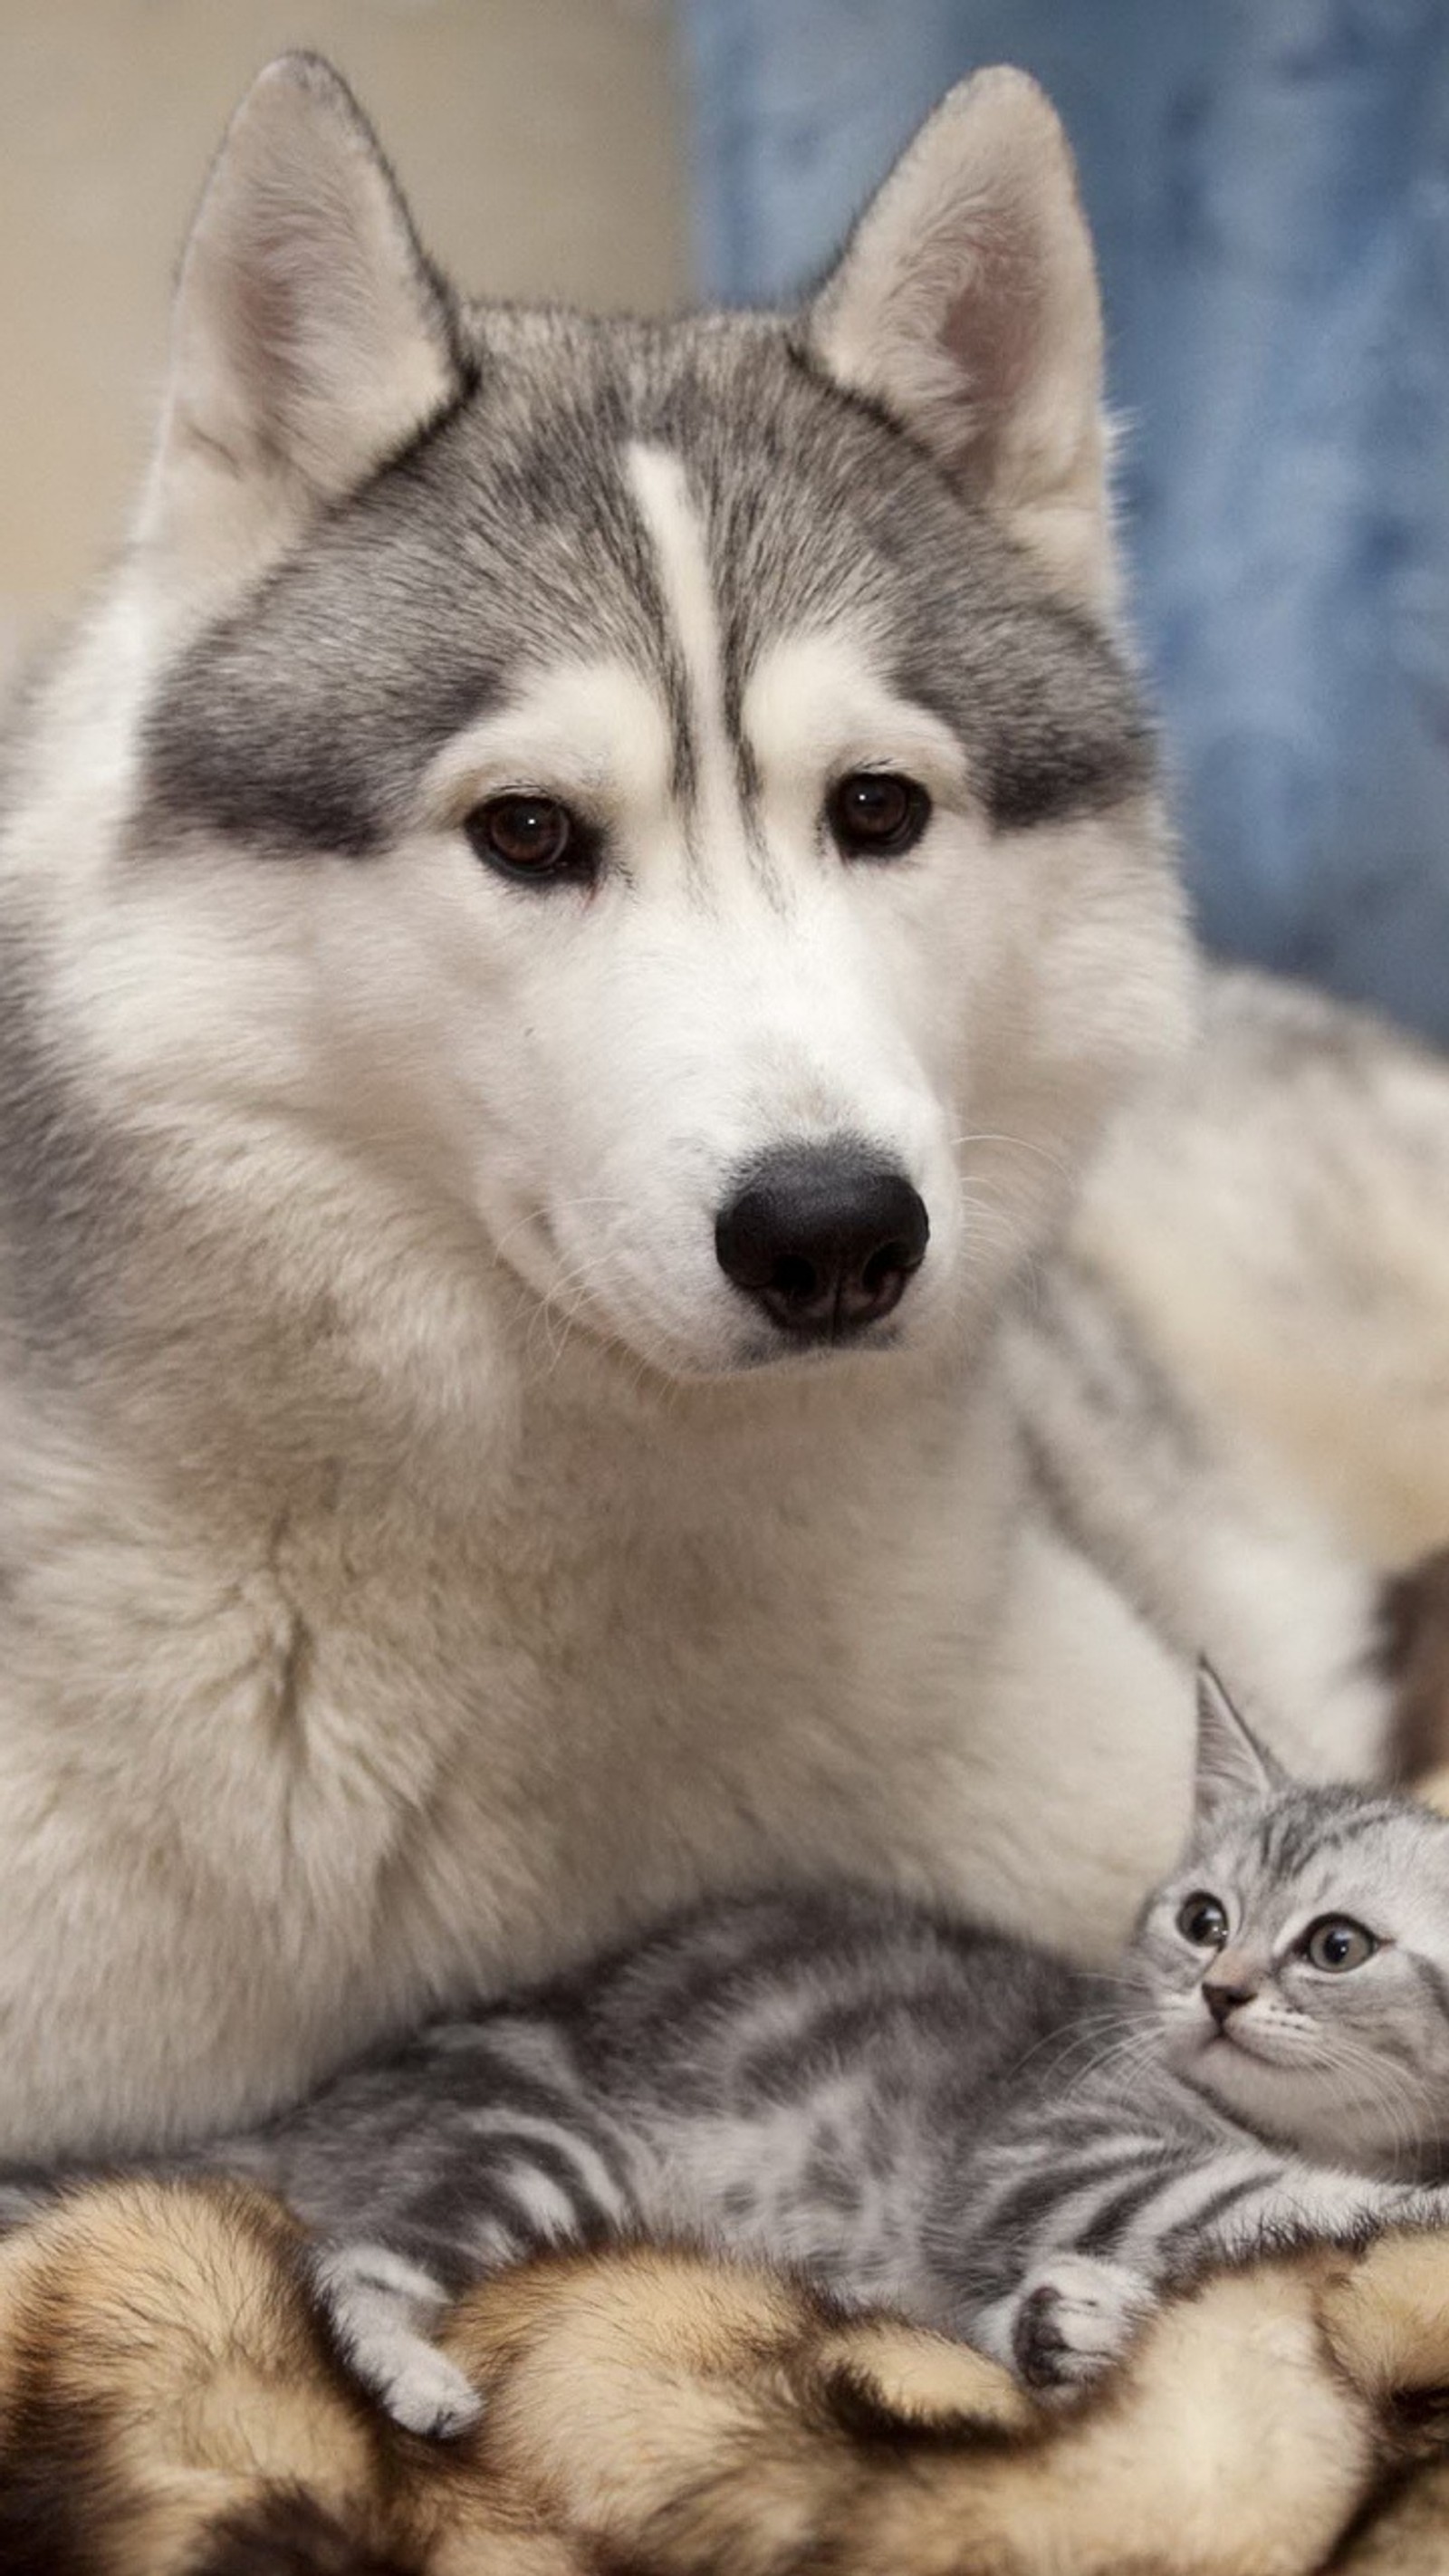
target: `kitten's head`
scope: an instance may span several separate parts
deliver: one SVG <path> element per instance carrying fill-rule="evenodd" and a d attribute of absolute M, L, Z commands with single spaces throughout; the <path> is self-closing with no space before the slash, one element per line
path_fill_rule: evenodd
<path fill-rule="evenodd" d="M 1197 1782 L 1193 1825 L 1182 1864 L 1145 1907 L 1131 1956 L 1173 2071 L 1253 2129 L 1312 2153 L 1366 2169 L 1412 2173 L 1432 2164 L 1449 2135 L 1449 1824 L 1409 1800 L 1365 1789 L 1293 1781 L 1259 1743 L 1213 1675 L 1200 1674 Z"/>

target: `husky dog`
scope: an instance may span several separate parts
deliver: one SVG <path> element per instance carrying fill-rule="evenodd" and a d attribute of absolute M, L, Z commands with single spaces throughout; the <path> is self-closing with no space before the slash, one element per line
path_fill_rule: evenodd
<path fill-rule="evenodd" d="M 228 132 L 184 257 L 158 449 L 112 587 L 27 707 L 10 749 L 0 858 L 0 2043 L 0 2153 L 28 2156 L 156 2146 L 262 2116 L 422 2012 L 552 1974 L 701 1893 L 838 1874 L 933 1896 L 1086 1952 L 1109 1953 L 1180 1832 L 1190 1769 L 1185 1637 L 1239 1670 L 1291 1604 L 1314 1653 L 1269 1714 L 1346 1772 L 1377 1743 L 1366 1579 L 1306 1521 L 1274 1554 L 1202 1468 L 1202 1555 L 1221 1580 L 1203 1619 L 1184 1557 L 1171 1616 L 1123 1542 L 1097 1548 L 1036 1413 L 1022 1430 L 1003 1329 L 1106 1117 L 1184 1043 L 1194 981 L 1146 728 L 1113 628 L 1096 285 L 1068 156 L 1052 110 L 1024 76 L 988 72 L 951 94 L 885 184 L 825 287 L 802 313 L 631 324 L 460 303 L 421 251 L 392 177 L 341 82 L 309 57 L 264 72 Z"/>

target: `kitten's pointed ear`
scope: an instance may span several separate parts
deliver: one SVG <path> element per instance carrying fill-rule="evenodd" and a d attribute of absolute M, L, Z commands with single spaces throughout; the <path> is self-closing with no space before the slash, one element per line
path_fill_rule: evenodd
<path fill-rule="evenodd" d="M 454 397 L 459 387 L 453 318 L 446 291 L 421 250 L 405 205 L 365 118 L 337 74 L 315 57 L 291 54 L 264 69 L 236 113 L 214 164 L 184 255 L 173 316 L 171 359 L 160 437 L 138 529 L 139 544 L 182 591 L 245 579 L 277 555 L 317 511 L 355 486 Z"/>
<path fill-rule="evenodd" d="M 1248 1726 L 1212 1667 L 1203 1659 L 1196 1668 L 1197 1746 L 1195 1789 L 1195 1822 L 1200 1825 L 1228 1808 L 1273 1796 L 1288 1784 L 1289 1777 Z"/>
<path fill-rule="evenodd" d="M 1115 592 L 1106 480 L 1107 438 L 1102 405 L 1102 323 L 1092 250 L 1066 139 L 1049 100 L 1025 73 L 1000 67 L 957 85 L 924 126 L 873 201 L 807 318 L 809 342 L 820 362 L 844 385 L 877 401 L 925 444 L 963 488 L 992 506 L 1065 592 L 1103 609 Z"/>

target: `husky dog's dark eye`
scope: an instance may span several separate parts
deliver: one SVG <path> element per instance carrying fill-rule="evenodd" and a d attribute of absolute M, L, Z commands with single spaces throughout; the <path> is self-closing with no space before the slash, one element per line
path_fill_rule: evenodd
<path fill-rule="evenodd" d="M 594 836 L 563 803 L 547 795 L 515 792 L 496 795 L 474 808 L 465 819 L 463 828 L 477 855 L 502 874 L 520 880 L 536 882 L 589 879 L 595 874 L 597 853 Z"/>
<path fill-rule="evenodd" d="M 841 852 L 848 856 L 894 857 L 910 849 L 919 841 L 931 813 L 930 799 L 919 783 L 896 773 L 861 770 L 840 779 L 828 795 L 826 812 L 829 828 Z"/>
<path fill-rule="evenodd" d="M 1188 1896 L 1180 1907 L 1177 1918 L 1177 1929 L 1187 1941 L 1197 1947 L 1219 1949 L 1223 1947 L 1228 1935 L 1228 1922 L 1225 1909 L 1218 1900 L 1206 1892 L 1198 1891 Z"/>
<path fill-rule="evenodd" d="M 1309 1928 L 1299 1946 L 1303 1956 L 1316 1968 L 1329 1974 L 1342 1974 L 1360 1966 L 1373 1956 L 1379 1945 L 1374 1935 L 1351 1917 L 1322 1917 Z"/>

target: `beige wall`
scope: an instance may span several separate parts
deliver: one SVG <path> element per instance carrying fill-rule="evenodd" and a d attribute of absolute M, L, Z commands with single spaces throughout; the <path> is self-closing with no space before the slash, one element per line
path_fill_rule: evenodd
<path fill-rule="evenodd" d="M 327 53 L 347 75 L 379 127 L 431 249 L 472 290 L 652 309 L 678 299 L 684 284 L 683 207 L 666 0 L 0 0 L 0 665 L 77 591 L 115 537 L 142 455 L 163 352 L 168 283 L 192 205 L 230 105 L 270 54 L 299 42 Z"/>

